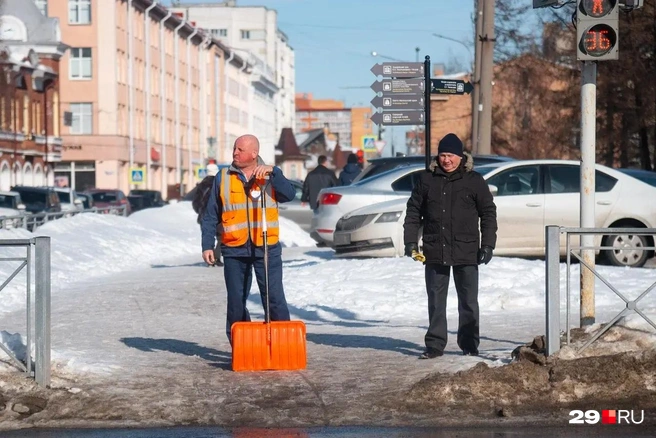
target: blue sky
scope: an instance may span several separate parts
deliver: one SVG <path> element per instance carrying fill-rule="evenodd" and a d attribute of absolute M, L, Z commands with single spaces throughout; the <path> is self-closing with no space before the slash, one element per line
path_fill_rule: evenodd
<path fill-rule="evenodd" d="M 472 22 L 473 0 L 265 0 L 237 0 L 237 5 L 246 6 L 256 5 L 278 10 L 278 27 L 287 35 L 296 55 L 296 92 L 312 92 L 315 98 L 329 98 L 343 100 L 347 106 L 368 106 L 375 93 L 368 87 L 377 79 L 369 70 L 375 63 L 389 61 L 371 55 L 372 51 L 394 58 L 411 61 L 416 59 L 416 47 L 420 48 L 420 59 L 429 54 L 433 63 L 447 63 L 455 59 L 463 66 L 471 65 L 471 55 L 463 45 L 434 37 L 433 32 L 467 43 L 473 53 L 473 26 Z M 403 128 L 396 128 L 394 135 L 396 145 L 403 143 Z"/>

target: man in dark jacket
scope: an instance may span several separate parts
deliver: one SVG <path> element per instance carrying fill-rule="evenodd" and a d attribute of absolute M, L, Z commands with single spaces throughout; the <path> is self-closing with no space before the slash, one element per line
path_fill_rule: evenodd
<path fill-rule="evenodd" d="M 358 158 L 356 154 L 352 153 L 347 157 L 347 163 L 341 172 L 339 177 L 339 181 L 340 185 L 346 186 L 351 184 L 357 175 L 361 172 L 361 168 L 358 164 Z"/>
<path fill-rule="evenodd" d="M 309 172 L 304 181 L 301 202 L 309 202 L 311 208 L 315 211 L 318 207 L 318 195 L 321 189 L 337 186 L 339 183 L 333 171 L 326 167 L 327 157 L 323 155 L 318 157 L 318 164 L 316 168 Z"/>
<path fill-rule="evenodd" d="M 219 170 L 218 165 L 211 163 L 207 165 L 207 176 L 197 185 L 192 202 L 192 207 L 197 214 L 197 223 L 200 224 L 206 209 L 212 187 Z M 223 262 L 221 260 L 221 232 L 222 228 L 221 224 L 218 224 L 216 236 L 217 238 L 216 246 L 214 250 L 214 254 L 215 260 L 214 264 L 208 266 L 223 266 Z"/>
<path fill-rule="evenodd" d="M 479 343 L 478 270 L 480 263 L 487 264 L 491 260 L 496 241 L 497 222 L 495 205 L 487 184 L 481 175 L 473 170 L 473 162 L 470 154 L 464 154 L 461 140 L 454 134 L 448 134 L 439 142 L 437 162 L 431 163 L 430 172 L 423 173 L 408 202 L 404 230 L 405 255 L 417 259 L 419 229 L 423 226 L 423 252 L 425 267 L 425 279 L 428 298 L 429 327 L 425 337 L 426 350 L 419 358 L 431 359 L 442 355 L 447 343 L 447 329 L 446 306 L 450 271 L 452 266 L 458 298 L 459 322 L 457 338 L 458 345 L 465 355 L 477 355 Z M 479 218 L 481 236 L 479 241 Z"/>

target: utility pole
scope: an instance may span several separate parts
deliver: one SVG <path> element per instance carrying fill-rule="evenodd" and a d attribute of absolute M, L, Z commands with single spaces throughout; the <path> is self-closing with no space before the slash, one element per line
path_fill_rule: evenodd
<path fill-rule="evenodd" d="M 580 205 L 580 228 L 595 228 L 595 178 L 596 124 L 596 99 L 597 89 L 596 85 L 597 65 L 596 61 L 584 61 L 582 66 L 581 99 L 581 159 L 580 176 L 581 182 Z M 581 328 L 595 323 L 595 277 L 592 271 L 595 267 L 595 249 L 590 249 L 581 250 L 582 261 L 590 267 L 585 269 L 581 265 L 580 274 L 581 295 L 580 308 L 580 316 Z M 594 234 L 582 234 L 580 238 L 580 247 L 594 247 Z"/>
<path fill-rule="evenodd" d="M 475 30 L 474 43 L 475 47 L 474 60 L 474 67 L 472 75 L 472 81 L 474 88 L 472 95 L 472 119 L 471 130 L 472 134 L 471 143 L 472 151 L 475 155 L 479 153 L 479 124 L 481 107 L 480 106 L 481 56 L 482 52 L 481 44 L 481 40 L 483 29 L 483 0 L 476 0 L 475 4 Z"/>
<path fill-rule="evenodd" d="M 492 103 L 492 98 L 494 55 L 494 45 L 495 41 L 494 26 L 495 0 L 479 0 L 483 2 L 483 32 L 481 44 L 481 65 L 480 98 L 479 105 L 481 106 L 481 110 L 479 118 L 479 137 L 478 154 L 491 154 L 491 148 Z"/>

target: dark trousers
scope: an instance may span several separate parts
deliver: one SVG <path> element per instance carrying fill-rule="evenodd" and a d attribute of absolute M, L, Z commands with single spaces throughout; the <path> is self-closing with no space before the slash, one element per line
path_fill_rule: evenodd
<path fill-rule="evenodd" d="M 453 266 L 454 278 L 458 299 L 459 321 L 457 339 L 457 343 L 461 350 L 477 351 L 479 344 L 479 318 L 478 295 L 478 265 L 460 265 Z M 426 348 L 443 351 L 447 343 L 447 322 L 446 309 L 448 288 L 450 277 L 451 266 L 429 264 L 425 265 L 425 279 L 428 298 L 429 327 L 425 337 Z"/>
<path fill-rule="evenodd" d="M 216 241 L 216 243 L 214 251 L 215 258 L 217 262 L 221 262 L 221 244 L 222 236 L 221 234 L 217 234 Z"/>
<path fill-rule="evenodd" d="M 231 342 L 231 327 L 236 321 L 252 321 L 246 305 L 252 282 L 252 273 L 254 268 L 265 314 L 267 306 L 265 283 L 264 259 L 251 257 L 224 257 L 224 275 L 227 291 L 227 312 L 226 331 L 227 337 Z M 282 278 L 282 256 L 269 257 L 269 305 L 270 317 L 272 321 L 287 321 L 291 319 L 284 293 Z"/>

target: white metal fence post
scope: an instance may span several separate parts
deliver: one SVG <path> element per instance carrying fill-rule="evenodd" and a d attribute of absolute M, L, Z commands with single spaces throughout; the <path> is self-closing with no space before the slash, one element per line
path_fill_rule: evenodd
<path fill-rule="evenodd" d="M 45 236 L 35 237 L 35 379 L 38 384 L 45 387 L 50 386 L 51 368 L 51 251 L 50 253 L 51 244 L 50 237 Z"/>
<path fill-rule="evenodd" d="M 547 226 L 545 231 L 546 253 L 546 276 L 546 352 L 548 356 L 557 352 L 560 348 L 560 239 L 560 228 L 557 226 Z"/>

